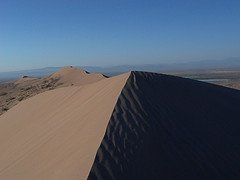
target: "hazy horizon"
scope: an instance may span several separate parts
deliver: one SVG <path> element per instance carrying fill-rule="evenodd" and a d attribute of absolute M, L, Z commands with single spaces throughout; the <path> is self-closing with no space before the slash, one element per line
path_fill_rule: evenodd
<path fill-rule="evenodd" d="M 176 62 L 178 61 L 173 62 L 159 63 L 149 63 L 131 64 L 125 64 L 107 65 L 91 65 L 86 65 L 74 64 L 76 65 L 70 64 L 65 64 L 61 66 L 43 66 L 28 68 L 18 69 L 6 71 L 0 71 L 0 73 L 9 73 L 14 72 L 38 70 L 52 68 L 61 68 L 67 66 L 71 66 L 79 68 L 86 68 L 107 69 L 111 69 L 119 67 L 145 67 L 143 66 L 155 67 L 156 65 L 160 66 L 162 65 L 170 67 L 174 68 L 173 69 L 179 65 L 187 65 L 191 67 L 191 65 L 193 69 L 196 69 L 196 67 L 194 67 L 194 63 L 207 63 L 207 67 L 209 63 L 209 65 L 217 66 L 218 61 L 221 64 L 231 60 L 235 63 L 237 62 L 237 67 L 235 68 L 240 68 L 240 57 L 228 57 L 230 58 L 222 59 L 207 60 L 197 61 L 184 61 Z M 204 68 L 200 67 L 200 69 L 204 70 Z M 230 65 L 225 69 L 229 68 Z M 187 69 L 185 70 L 189 70 L 191 69 Z M 234 65 L 231 66 L 234 67 Z"/>

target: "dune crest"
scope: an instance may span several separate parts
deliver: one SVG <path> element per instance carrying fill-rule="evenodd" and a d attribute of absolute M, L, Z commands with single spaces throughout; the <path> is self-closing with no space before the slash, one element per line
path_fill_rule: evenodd
<path fill-rule="evenodd" d="M 95 155 L 103 137 L 108 122 L 118 97 L 129 75 L 130 74 L 124 74 L 119 76 L 105 79 L 101 81 L 88 85 L 62 88 L 50 91 L 37 95 L 18 104 L 0 117 L 0 179 L 6 179 L 17 180 L 22 179 L 26 180 L 39 179 L 54 179 L 58 180 L 63 179 L 86 179 L 93 163 Z"/>
<path fill-rule="evenodd" d="M 101 74 L 95 73 L 90 73 L 86 71 L 82 70 L 78 68 L 75 68 L 71 66 L 68 66 L 64 67 L 57 72 L 53 74 L 48 78 L 51 79 L 58 79 L 58 83 L 64 84 L 66 87 L 66 83 L 68 85 L 84 85 L 93 83 L 105 78 L 106 77 Z"/>
<path fill-rule="evenodd" d="M 107 78 L 103 74 L 91 73 L 85 71 L 78 68 L 75 68 L 71 66 L 67 66 L 47 77 L 39 78 L 24 76 L 11 83 L 0 85 L 0 115 L 4 113 L 20 102 L 31 97 L 43 92 L 63 87 L 74 86 L 80 86 L 89 84 L 94 83 L 101 80 Z M 1 96 L 2 93 L 5 96 Z"/>
<path fill-rule="evenodd" d="M 239 115 L 240 109 L 240 91 L 210 84 L 182 78 L 154 73 L 132 72 L 119 97 L 111 117 L 103 140 L 97 152 L 95 160 L 88 178 L 88 180 L 129 180 L 133 179 L 142 180 L 171 179 L 238 179 L 240 176 L 240 145 L 239 141 L 240 133 L 239 129 L 240 127 Z"/>
<path fill-rule="evenodd" d="M 239 141 L 240 133 L 239 109 L 240 105 L 240 91 L 198 81 L 161 74 L 141 72 L 133 72 L 101 80 L 87 85 L 66 87 L 43 93 L 33 97 L 19 104 L 0 117 L 0 179 L 23 180 L 42 179 L 58 179 L 121 180 L 128 180 L 133 179 L 144 180 L 167 179 L 237 179 L 240 175 L 240 145 Z"/>

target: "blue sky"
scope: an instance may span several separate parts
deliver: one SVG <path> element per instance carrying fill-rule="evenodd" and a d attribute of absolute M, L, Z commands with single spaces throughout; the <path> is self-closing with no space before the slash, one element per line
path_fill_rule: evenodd
<path fill-rule="evenodd" d="M 177 62 L 194 61 L 210 59 L 222 59 L 230 57 L 240 57 L 240 0 L 20 0 L 0 0 L 0 71 L 5 71 L 53 66 L 75 65 L 106 66 L 126 64 L 147 64 Z"/>

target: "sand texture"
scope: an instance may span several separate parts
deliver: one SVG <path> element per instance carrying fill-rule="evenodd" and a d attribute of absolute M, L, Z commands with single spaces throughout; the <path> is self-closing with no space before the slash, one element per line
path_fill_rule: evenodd
<path fill-rule="evenodd" d="M 93 180 L 140 180 L 177 179 L 185 180 L 210 179 L 240 179 L 240 91 L 216 85 L 178 77 L 154 73 L 138 72 L 132 72 L 111 78 L 104 78 L 95 82 L 87 81 L 81 85 L 60 88 L 42 93 L 21 102 L 0 117 L 0 180 L 82 180 L 86 179 Z M 88 76 L 87 72 L 79 70 L 69 71 L 70 67 L 52 75 L 52 79 L 65 77 L 64 83 L 76 81 L 77 76 Z"/>
<path fill-rule="evenodd" d="M 70 87 L 62 88 L 50 91 L 37 95 L 18 104 L 0 117 L 0 180 L 33 180 L 37 179 L 42 180 L 59 180 L 86 179 L 93 163 L 95 155 L 104 135 L 110 117 L 119 95 L 129 75 L 130 74 L 124 74 L 119 76 L 102 80 L 95 83 L 83 86 Z"/>
<path fill-rule="evenodd" d="M 91 180 L 130 180 L 135 179 L 139 180 L 176 179 L 238 179 L 240 175 L 240 91 L 235 90 L 197 81 L 170 76 L 151 73 L 132 72 L 117 102 L 110 120 L 104 137 L 96 157 L 88 179 Z"/>
<path fill-rule="evenodd" d="M 12 82 L 0 84 L 0 115 L 4 113 L 22 101 L 29 98 L 41 93 L 62 87 L 75 86 L 85 85 L 93 83 L 101 80 L 107 78 L 104 75 L 95 73 L 89 73 L 83 70 L 69 66 L 68 66 L 61 69 L 57 72 L 47 77 L 39 78 L 24 76 Z"/>
<path fill-rule="evenodd" d="M 90 84 L 98 81 L 107 77 L 102 74 L 94 73 L 90 73 L 86 71 L 82 70 L 78 68 L 74 68 L 70 66 L 68 66 L 63 68 L 57 72 L 53 74 L 48 78 L 52 79 L 59 79 L 58 83 L 65 85 L 63 86 L 70 85 L 78 85 L 76 86 Z"/>

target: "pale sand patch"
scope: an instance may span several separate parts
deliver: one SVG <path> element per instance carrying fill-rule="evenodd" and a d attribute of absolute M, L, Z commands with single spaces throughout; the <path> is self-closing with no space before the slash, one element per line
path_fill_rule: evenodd
<path fill-rule="evenodd" d="M 102 80 L 95 83 L 83 86 L 62 88 L 46 92 L 33 97 L 20 103 L 16 106 L 0 117 L 0 179 L 9 179 L 13 180 L 54 179 L 60 180 L 71 179 L 86 179 L 92 165 L 98 148 L 103 138 L 109 120 L 119 95 L 129 76 L 129 73 L 118 76 Z"/>

